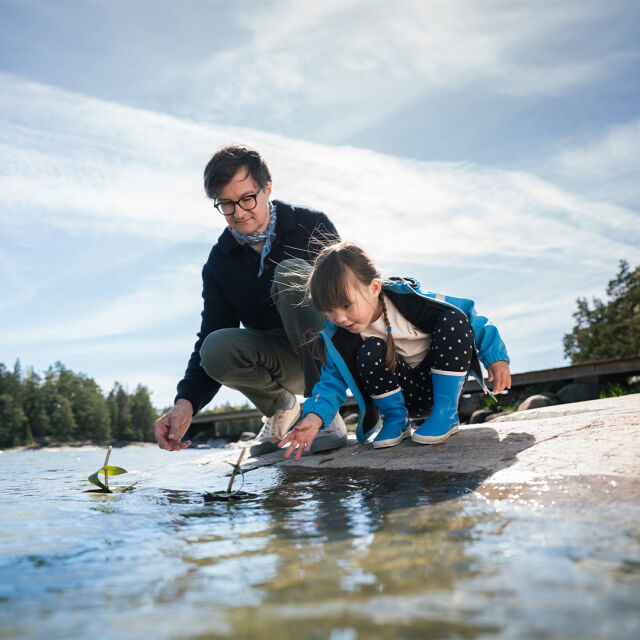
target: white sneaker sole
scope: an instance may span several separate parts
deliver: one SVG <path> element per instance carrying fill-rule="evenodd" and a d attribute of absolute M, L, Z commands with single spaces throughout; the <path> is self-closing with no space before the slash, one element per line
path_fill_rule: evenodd
<path fill-rule="evenodd" d="M 384 448 L 394 446 L 398 444 L 405 438 L 411 437 L 411 428 L 409 427 L 398 436 L 396 438 L 392 438 L 384 440 L 376 441 L 374 440 L 372 444 L 374 448 Z"/>
<path fill-rule="evenodd" d="M 440 436 L 426 436 L 420 435 L 414 432 L 412 436 L 412 440 L 417 443 L 422 444 L 436 444 L 441 443 L 445 441 L 452 435 L 458 432 L 458 426 L 456 425 L 445 434 Z"/>

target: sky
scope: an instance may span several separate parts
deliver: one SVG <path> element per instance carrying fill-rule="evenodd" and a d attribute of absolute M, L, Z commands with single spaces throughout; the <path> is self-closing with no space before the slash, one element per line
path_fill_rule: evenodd
<path fill-rule="evenodd" d="M 243 143 L 257 147 L 267 159 L 273 176 L 273 197 L 325 211 L 345 238 L 361 243 L 387 275 L 414 275 L 426 290 L 475 299 L 477 311 L 492 318 L 507 345 L 515 373 L 567 365 L 561 338 L 572 329 L 577 297 L 603 297 L 621 258 L 636 266 L 640 257 L 640 1 L 467 2 L 326 0 L 318 3 L 291 1 L 0 1 L 0 362 L 11 368 L 16 359 L 40 373 L 56 362 L 95 379 L 106 394 L 117 380 L 132 392 L 139 382 L 149 388 L 156 408 L 170 407 L 200 326 L 202 266 L 225 224 L 203 192 L 202 169 L 222 144 Z M 210 406 L 244 401 L 239 393 L 223 389 Z"/>

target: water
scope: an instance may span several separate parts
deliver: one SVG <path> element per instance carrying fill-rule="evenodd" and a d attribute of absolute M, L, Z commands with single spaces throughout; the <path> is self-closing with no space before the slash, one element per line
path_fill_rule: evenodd
<path fill-rule="evenodd" d="M 481 477 L 406 473 L 262 468 L 246 474 L 245 488 L 259 496 L 244 503 L 203 503 L 202 491 L 225 489 L 227 466 L 193 464 L 205 454 L 197 449 L 170 454 L 153 447 L 115 448 L 110 461 L 129 470 L 129 474 L 112 479 L 113 485 L 139 481 L 131 492 L 109 495 L 88 494 L 86 477 L 102 465 L 105 451 L 93 447 L 7 452 L 0 456 L 0 638 L 118 638 L 123 639 L 304 638 L 340 640 L 399 638 L 635 638 L 640 636 L 640 521 L 637 483 L 605 478 L 565 479 L 529 486 L 480 484 Z"/>

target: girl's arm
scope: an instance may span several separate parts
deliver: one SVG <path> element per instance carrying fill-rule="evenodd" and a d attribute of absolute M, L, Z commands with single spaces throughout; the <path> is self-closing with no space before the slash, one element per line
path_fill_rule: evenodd
<path fill-rule="evenodd" d="M 346 394 L 347 386 L 344 380 L 333 363 L 329 354 L 327 354 L 326 362 L 322 367 L 320 380 L 314 385 L 311 397 L 305 400 L 303 412 L 303 418 L 312 413 L 320 418 L 322 425 L 321 427 L 329 425 L 346 399 Z"/>
<path fill-rule="evenodd" d="M 289 445 L 284 457 L 289 458 L 297 447 L 297 452 L 294 460 L 298 461 L 304 451 L 309 449 L 313 441 L 320 430 L 331 422 L 346 399 L 346 385 L 328 354 L 327 361 L 322 367 L 320 380 L 314 385 L 312 396 L 306 400 L 304 404 L 303 417 L 294 430 L 281 441 L 278 446 L 282 448 Z"/>
<path fill-rule="evenodd" d="M 506 347 L 500 336 L 498 330 L 488 318 L 477 313 L 475 309 L 475 303 L 469 299 L 445 296 L 445 301 L 454 305 L 463 311 L 468 316 L 474 332 L 476 346 L 478 350 L 478 355 L 482 363 L 487 367 L 492 363 L 498 361 L 503 361 L 509 364 L 510 360 L 508 356 Z"/>

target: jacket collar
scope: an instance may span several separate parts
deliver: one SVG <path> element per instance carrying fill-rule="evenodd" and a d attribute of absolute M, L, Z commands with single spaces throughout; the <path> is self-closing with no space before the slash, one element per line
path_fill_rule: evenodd
<path fill-rule="evenodd" d="M 296 228 L 296 219 L 294 211 L 290 205 L 278 200 L 271 201 L 276 208 L 277 218 L 275 230 L 276 235 L 273 244 L 274 246 L 280 243 L 281 235 Z M 219 248 L 224 255 L 229 255 L 234 249 L 238 249 L 242 246 L 235 238 L 232 233 L 230 228 L 226 227 L 220 236 L 217 243 Z"/>

